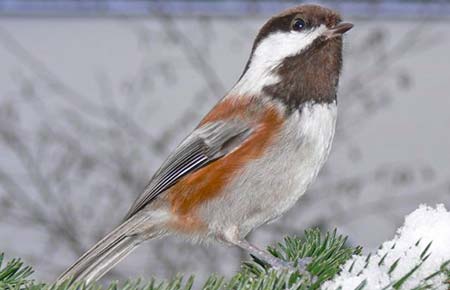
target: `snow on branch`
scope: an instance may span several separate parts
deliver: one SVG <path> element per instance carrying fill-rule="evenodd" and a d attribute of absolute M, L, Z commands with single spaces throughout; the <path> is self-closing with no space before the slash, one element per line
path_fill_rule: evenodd
<path fill-rule="evenodd" d="M 450 241 L 450 212 L 440 203 L 434 208 L 422 204 L 417 210 L 406 216 L 404 224 L 397 232 L 396 236 L 391 240 L 384 243 L 374 255 L 362 256 L 354 256 L 345 263 L 340 274 L 323 285 L 323 289 L 330 290 L 339 289 L 343 290 L 354 289 L 449 289 Z"/>

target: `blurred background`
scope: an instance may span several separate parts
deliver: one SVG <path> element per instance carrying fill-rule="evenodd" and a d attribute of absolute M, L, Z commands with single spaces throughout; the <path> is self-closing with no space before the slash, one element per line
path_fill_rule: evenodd
<path fill-rule="evenodd" d="M 300 2 L 272 1 L 245 1 L 43 0 L 0 0 L 0 251 L 6 252 L 8 257 L 21 257 L 36 269 L 35 278 L 51 281 L 98 239 L 118 224 L 133 200 L 142 190 L 164 158 L 236 81 L 243 69 L 257 30 L 270 15 Z M 295 207 L 283 218 L 252 233 L 249 239 L 261 246 L 273 244 L 287 235 L 301 235 L 305 228 L 337 229 L 350 237 L 349 243 L 364 246 L 368 252 L 393 235 L 405 216 L 421 203 L 450 205 L 450 1 L 333 1 L 320 3 L 338 10 L 356 26 L 346 37 L 344 63 L 339 93 L 339 117 L 335 143 L 328 163 L 313 186 Z M 240 260 L 249 258 L 246 254 L 233 247 L 192 245 L 176 238 L 153 241 L 141 247 L 111 272 L 108 278 L 143 277 L 168 278 L 179 272 L 195 274 L 201 280 L 213 272 L 228 276 L 238 270 Z"/>

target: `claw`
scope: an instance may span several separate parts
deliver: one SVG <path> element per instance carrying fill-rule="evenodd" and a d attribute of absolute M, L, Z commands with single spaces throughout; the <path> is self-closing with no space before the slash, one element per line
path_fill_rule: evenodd
<path fill-rule="evenodd" d="M 312 258 L 308 257 L 306 258 L 299 259 L 295 262 L 287 262 L 283 260 L 274 258 L 270 263 L 273 269 L 277 270 L 278 271 L 286 271 L 290 273 L 298 272 L 303 275 L 301 276 L 307 277 L 310 281 L 314 282 L 313 283 L 317 281 L 317 277 L 313 276 L 310 272 L 307 271 L 307 265 L 312 262 Z"/>
<path fill-rule="evenodd" d="M 306 258 L 301 258 L 296 261 L 297 268 L 298 268 L 302 271 L 306 271 L 306 269 L 307 265 L 311 263 L 312 262 L 312 258 L 310 257 L 304 257 Z"/>
<path fill-rule="evenodd" d="M 308 279 L 314 283 L 317 281 L 317 277 L 313 275 L 309 272 L 307 270 L 307 266 L 312 262 L 312 258 L 310 257 L 304 257 L 306 258 L 301 258 L 296 261 L 297 267 L 300 273 L 301 273 L 305 276 L 309 278 Z"/>
<path fill-rule="evenodd" d="M 296 266 L 291 262 L 287 262 L 283 260 L 279 259 L 274 259 L 271 263 L 272 268 L 278 271 L 284 271 L 293 272 L 297 272 L 298 270 Z"/>

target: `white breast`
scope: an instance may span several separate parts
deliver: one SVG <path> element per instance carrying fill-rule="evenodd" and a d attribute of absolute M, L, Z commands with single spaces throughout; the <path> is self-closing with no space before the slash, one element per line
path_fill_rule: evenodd
<path fill-rule="evenodd" d="M 282 180 L 284 175 L 290 180 L 286 180 L 286 192 L 282 192 L 278 209 L 278 214 L 282 214 L 292 206 L 302 196 L 309 186 L 314 180 L 323 166 L 329 154 L 334 136 L 337 113 L 337 107 L 335 103 L 332 104 L 306 104 L 300 111 L 295 113 L 288 122 L 286 129 L 286 140 L 279 148 L 285 147 L 284 151 L 278 153 L 283 155 L 287 164 L 289 164 L 284 166 L 286 174 L 279 173 Z"/>
<path fill-rule="evenodd" d="M 311 103 L 305 105 L 289 117 L 276 141 L 271 147 L 265 157 L 254 161 L 247 165 L 240 176 L 236 178 L 226 190 L 225 194 L 219 199 L 211 201 L 203 210 L 203 216 L 209 220 L 210 232 L 223 232 L 228 227 L 238 226 L 241 234 L 245 235 L 254 228 L 278 217 L 294 205 L 296 201 L 300 198 L 317 175 L 327 158 L 330 151 L 332 140 L 334 135 L 337 111 L 336 104 L 315 104 Z"/>

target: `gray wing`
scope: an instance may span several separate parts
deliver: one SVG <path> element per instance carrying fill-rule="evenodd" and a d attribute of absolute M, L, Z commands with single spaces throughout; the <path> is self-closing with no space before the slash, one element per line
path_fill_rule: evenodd
<path fill-rule="evenodd" d="M 181 143 L 163 164 L 155 174 L 143 193 L 137 199 L 131 207 L 125 218 L 126 220 L 155 199 L 160 194 L 172 186 L 184 176 L 201 168 L 213 161 L 224 156 L 238 147 L 251 135 L 252 129 L 250 125 L 242 121 L 235 120 L 231 121 L 221 121 L 208 123 L 192 132 L 190 136 Z"/>

